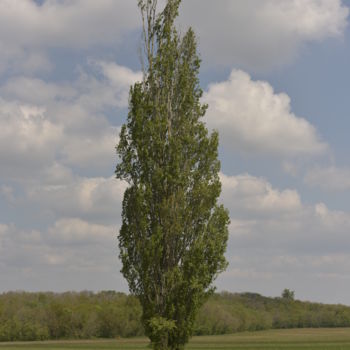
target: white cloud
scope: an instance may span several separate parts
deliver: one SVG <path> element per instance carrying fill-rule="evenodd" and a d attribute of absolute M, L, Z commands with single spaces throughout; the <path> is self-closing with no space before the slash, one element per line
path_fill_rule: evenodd
<path fill-rule="evenodd" d="M 2 164 L 0 175 L 2 179 L 9 178 L 13 180 L 27 180 L 34 177 L 51 175 L 57 177 L 56 171 L 62 172 L 64 165 L 84 169 L 89 169 L 96 174 L 104 174 L 107 168 L 111 173 L 116 162 L 115 146 L 118 139 L 118 128 L 108 125 L 104 117 L 99 118 L 99 115 L 89 114 L 78 107 L 66 107 L 48 103 L 45 108 L 31 105 L 22 105 L 17 102 L 12 102 L 0 100 L 0 160 Z M 73 118 L 71 125 L 64 120 L 69 117 Z M 60 168 L 55 167 L 55 173 L 53 169 L 58 163 Z M 62 118 L 59 113 L 66 113 Z"/>
<path fill-rule="evenodd" d="M 288 189 L 280 190 L 275 188 L 266 180 L 249 175 L 228 176 L 221 174 L 222 194 L 221 200 L 230 211 L 231 221 L 227 257 L 230 264 L 226 272 L 219 277 L 217 284 L 220 289 L 229 290 L 259 292 L 266 295 L 279 295 L 284 288 L 290 288 L 296 291 L 297 297 L 326 302 L 349 302 L 349 298 L 344 289 L 344 281 L 349 280 L 350 240 L 348 233 L 350 229 L 350 212 L 330 210 L 323 202 L 312 206 L 301 202 L 300 195 L 294 190 Z M 336 295 L 332 293 L 332 289 L 341 291 Z"/>
<path fill-rule="evenodd" d="M 0 252 L 1 250 L 0 259 L 0 268 L 4 267 L 3 274 L 6 268 L 16 269 L 19 268 L 24 268 L 30 264 L 38 261 L 38 253 L 43 246 L 42 239 L 40 232 L 36 230 L 21 230 L 13 224 L 5 225 L 0 223 Z"/>
<path fill-rule="evenodd" d="M 131 85 L 138 81 L 142 80 L 142 73 L 139 71 L 134 71 L 126 67 L 110 61 L 98 61 L 90 60 L 86 70 L 79 68 L 79 75 L 76 80 L 68 82 L 48 82 L 37 78 L 29 77 L 15 77 L 8 80 L 1 88 L 2 93 L 9 98 L 15 99 L 32 104 L 46 105 L 48 104 L 52 105 L 75 106 L 90 112 L 102 112 L 108 107 L 126 108 L 128 104 L 128 96 Z"/>
<path fill-rule="evenodd" d="M 218 130 L 225 144 L 232 147 L 232 151 L 259 153 L 265 153 L 286 156 L 310 155 L 321 154 L 327 150 L 327 145 L 320 140 L 314 127 L 306 120 L 297 116 L 291 112 L 290 99 L 285 93 L 276 94 L 269 83 L 262 81 L 253 81 L 247 73 L 239 70 L 233 70 L 228 80 L 223 82 L 211 84 L 203 99 L 209 104 L 206 120 L 209 126 Z"/>
<path fill-rule="evenodd" d="M 315 212 L 316 216 L 325 227 L 330 229 L 330 233 L 334 230 L 344 232 L 344 229 L 350 229 L 350 218 L 349 214 L 342 211 L 330 211 L 324 203 L 318 203 L 315 207 Z"/>
<path fill-rule="evenodd" d="M 223 202 L 228 204 L 232 213 L 242 212 L 246 213 L 249 212 L 249 216 L 252 218 L 260 214 L 279 216 L 285 213 L 294 213 L 300 211 L 302 208 L 300 197 L 297 191 L 288 189 L 281 191 L 273 188 L 266 180 L 252 176 L 248 174 L 233 176 L 228 176 L 221 174 L 220 178 L 223 186 L 222 197 Z"/>
<path fill-rule="evenodd" d="M 229 245 L 227 255 L 230 265 L 226 273 L 219 278 L 218 285 L 220 289 L 239 291 L 249 290 L 266 294 L 278 295 L 285 287 L 297 288 L 297 295 L 309 296 L 317 300 L 322 300 L 322 293 L 311 294 L 310 289 L 301 290 L 303 285 L 312 288 L 312 284 L 320 286 L 331 281 L 335 287 L 345 279 L 349 272 L 344 266 L 350 259 L 349 243 L 350 213 L 330 210 L 325 204 L 307 205 L 302 202 L 298 193 L 292 189 L 276 189 L 267 180 L 246 174 L 234 176 L 221 175 L 223 190 L 221 200 L 230 211 L 231 220 Z M 126 185 L 112 178 L 83 178 L 74 180 L 68 185 L 42 185 L 31 193 L 28 199 L 32 206 L 40 205 L 45 215 L 44 207 L 55 213 L 53 222 L 47 229 L 35 230 L 21 230 L 12 225 L 0 225 L 0 272 L 8 271 L 0 276 L 1 284 L 18 287 L 18 282 L 10 280 L 9 271 L 21 276 L 30 275 L 32 282 L 25 280 L 29 287 L 37 280 L 42 289 L 53 285 L 59 273 L 61 284 L 60 289 L 82 288 L 99 289 L 109 286 L 111 276 L 121 277 L 117 274 L 117 227 L 121 212 L 120 202 Z M 96 283 L 101 273 L 105 276 L 102 284 Z M 348 300 L 345 294 L 335 301 Z M 118 290 L 123 288 L 117 285 Z"/>
<path fill-rule="evenodd" d="M 79 218 L 62 218 L 46 229 L 36 230 L 24 230 L 12 224 L 10 225 L 0 224 L 0 291 L 13 290 L 52 290 L 59 291 L 87 289 L 92 290 L 111 289 L 126 290 L 125 283 L 117 273 L 119 266 L 117 255 L 116 227 L 99 224 L 88 223 Z"/>
<path fill-rule="evenodd" d="M 122 198 L 126 184 L 111 177 L 116 160 L 114 147 L 117 141 L 118 126 L 127 106 L 129 86 L 142 78 L 141 73 L 105 59 L 107 53 L 100 47 L 105 46 L 109 53 L 140 23 L 135 2 L 124 0 L 48 0 L 41 6 L 30 0 L 15 1 L 0 1 L 0 72 L 6 70 L 6 80 L 0 88 L 0 205 L 7 224 L 0 222 L 0 288 L 79 289 L 121 288 L 113 280 L 119 281 L 117 255 L 117 228 L 120 223 Z M 222 174 L 223 192 L 221 199 L 230 210 L 231 220 L 228 255 L 231 265 L 227 276 L 244 279 L 253 277 L 264 282 L 266 278 L 282 290 L 281 276 L 295 276 L 302 271 L 305 282 L 313 275 L 339 280 L 349 273 L 341 266 L 349 262 L 349 245 L 350 213 L 332 211 L 325 204 L 305 205 L 295 189 L 276 189 L 265 179 L 248 175 L 229 176 Z M 346 23 L 347 9 L 338 1 L 222 1 L 218 3 L 201 0 L 200 15 L 193 16 L 194 7 L 199 3 L 183 2 L 183 12 L 197 27 L 204 53 L 213 63 L 238 64 L 265 69 L 290 61 L 303 43 L 342 35 Z M 286 94 L 277 94 L 267 82 L 252 81 L 248 74 L 234 70 L 227 81 L 211 85 L 205 96 L 210 105 L 207 120 L 211 127 L 218 128 L 227 146 L 234 147 L 233 151 L 272 154 L 286 158 L 285 169 L 294 174 L 298 172 L 288 157 L 321 154 L 329 147 L 320 139 L 311 123 L 291 113 L 290 100 Z M 35 73 L 55 68 L 49 59 L 53 53 L 52 48 L 93 56 L 75 72 L 71 81 L 48 81 Z M 228 289 L 235 290 L 235 281 L 227 277 Z M 218 21 L 207 21 L 204 16 L 218 16 Z"/>
<path fill-rule="evenodd" d="M 50 59 L 50 48 L 67 48 L 74 51 L 98 47 L 117 46 L 126 35 L 140 26 L 140 16 L 135 2 L 126 0 L 101 0 L 97 2 L 93 0 L 45 0 L 41 6 L 32 0 L 13 1 L 5 0 L 0 2 L 0 47 L 1 51 L 0 64 L 0 73 L 7 71 L 31 73 L 51 70 L 54 66 Z"/>
<path fill-rule="evenodd" d="M 73 244 L 102 244 L 106 242 L 111 243 L 110 242 L 116 234 L 116 228 L 112 226 L 110 227 L 102 225 L 89 223 L 79 218 L 64 218 L 55 222 L 53 226 L 49 228 L 48 233 L 48 239 L 58 244 L 64 244 L 68 245 Z"/>
<path fill-rule="evenodd" d="M 0 73 L 9 73 L 14 74 L 23 73 L 31 75 L 40 72 L 48 72 L 52 70 L 54 66 L 50 60 L 47 53 L 40 49 L 28 49 L 18 46 L 17 43 L 11 42 L 11 38 L 9 32 L 4 32 L 9 35 L 8 40 L 0 40 L 0 48 L 1 52 L 0 61 Z M 0 6 L 1 8 L 1 1 Z"/>
<path fill-rule="evenodd" d="M 304 180 L 305 183 L 310 186 L 322 188 L 324 190 L 331 191 L 335 191 L 350 190 L 350 168 L 340 168 L 333 166 L 329 167 L 315 167 L 308 170 L 305 175 Z"/>
<path fill-rule="evenodd" d="M 94 94 L 99 91 L 101 96 L 110 96 L 110 99 L 115 101 L 116 106 L 123 108 L 123 107 L 127 107 L 128 103 L 129 90 L 131 85 L 138 81 L 142 81 L 142 72 L 138 71 L 134 71 L 124 66 L 119 65 L 115 62 L 97 61 L 90 61 L 91 65 L 96 67 L 103 75 L 107 81 L 106 88 L 101 91 L 101 89 L 99 90 L 95 89 Z"/>
<path fill-rule="evenodd" d="M 110 44 L 118 42 L 125 33 L 139 26 L 139 19 L 136 2 L 121 0 L 101 0 L 97 2 L 93 0 L 77 0 L 73 1 L 65 0 L 46 0 L 41 6 L 30 0 L 15 1 L 5 0 L 0 2 L 0 41 L 12 43 L 25 47 L 40 47 L 44 46 L 53 47 L 71 47 L 75 49 L 85 48 L 93 45 Z"/>
<path fill-rule="evenodd" d="M 290 62 L 296 57 L 300 48 L 305 44 L 312 41 L 319 41 L 331 37 L 338 37 L 342 35 L 347 25 L 348 7 L 342 4 L 341 0 L 240 0 L 236 1 L 222 0 L 218 3 L 210 0 L 191 0 L 183 3 L 180 11 L 181 17 L 180 22 L 184 25 L 190 25 L 194 27 L 200 38 L 200 46 L 204 57 L 209 57 L 208 62 L 219 64 L 239 66 L 251 70 L 269 70 Z"/>
<path fill-rule="evenodd" d="M 323 202 L 315 205 L 307 205 L 302 202 L 299 194 L 296 190 L 288 189 L 280 190 L 273 187 L 267 180 L 246 174 L 234 176 L 228 176 L 221 173 L 222 189 L 221 201 L 229 209 L 231 220 L 230 232 L 234 243 L 234 251 L 228 251 L 230 255 L 239 248 L 246 247 L 252 250 L 249 254 L 258 251 L 260 255 L 270 251 L 271 255 L 275 255 L 277 251 L 281 253 L 298 256 L 312 253 L 314 255 L 331 254 L 335 252 L 350 254 L 348 247 L 348 232 L 350 228 L 350 213 L 341 211 L 330 210 Z"/>
<path fill-rule="evenodd" d="M 81 96 L 77 102 L 85 107 L 94 110 L 98 110 L 102 107 L 111 106 L 119 108 L 124 108 L 128 106 L 128 97 L 131 84 L 132 85 L 137 81 L 142 81 L 142 73 L 139 71 L 134 71 L 124 66 L 118 65 L 117 63 L 108 61 L 97 61 L 89 60 L 90 68 L 102 75 L 102 79 L 90 73 L 81 72 L 80 78 L 77 82 L 77 87 L 81 92 Z"/>
<path fill-rule="evenodd" d="M 52 162 L 54 163 L 49 164 L 43 168 L 41 175 L 41 179 L 40 184 L 42 186 L 61 186 L 70 183 L 74 180 L 74 175 L 72 169 L 56 161 Z"/>
<path fill-rule="evenodd" d="M 130 85 L 142 78 L 141 73 L 119 65 L 113 62 L 101 61 L 91 61 L 89 72 L 81 70 L 78 79 L 72 82 L 47 82 L 37 78 L 25 77 L 11 78 L 0 88 L 2 95 L 7 98 L 0 103 L 0 125 L 2 125 L 0 145 L 4 142 L 7 147 L 2 147 L 3 157 L 7 157 L 9 163 L 16 163 L 16 158 L 11 156 L 11 148 L 17 149 L 18 157 L 24 157 L 27 161 L 25 168 L 35 167 L 35 174 L 42 170 L 34 163 L 30 165 L 29 159 L 37 157 L 44 163 L 45 168 L 52 167 L 54 161 L 58 161 L 63 165 L 92 171 L 95 176 L 112 172 L 116 161 L 115 146 L 118 140 L 119 128 L 110 124 L 105 114 L 106 109 L 114 108 L 117 117 L 121 109 L 127 106 Z M 6 173 L 12 174 L 19 169 L 9 166 Z M 30 146 L 35 143 L 40 149 L 34 151 Z M 20 143 L 25 143 L 22 148 Z M 21 162 L 17 161 L 19 167 Z M 33 153 L 28 157 L 29 152 Z M 21 115 L 16 117 L 16 113 Z"/>
<path fill-rule="evenodd" d="M 342 4 L 340 0 L 243 0 L 237 1 L 221 0 L 219 4 L 209 0 L 193 0 L 184 2 L 180 11 L 182 24 L 193 26 L 200 37 L 202 50 L 208 61 L 217 64 L 233 65 L 255 70 L 270 69 L 290 61 L 297 55 L 300 47 L 307 42 L 341 36 L 347 24 L 348 8 Z M 140 28 L 141 21 L 136 1 L 122 0 L 101 0 L 97 2 L 92 0 L 45 0 L 41 6 L 32 0 L 13 1 L 5 0 L 0 2 L 0 47 L 2 54 L 0 58 L 0 72 L 10 68 L 14 71 L 33 72 L 52 69 L 53 65 L 49 58 L 49 49 L 54 48 L 67 48 L 71 50 L 92 49 L 98 47 L 117 46 L 129 34 Z"/>
<path fill-rule="evenodd" d="M 78 92 L 72 85 L 72 83 L 60 83 L 46 82 L 38 78 L 21 76 L 22 77 L 14 77 L 9 79 L 1 88 L 3 94 L 11 98 L 28 103 L 39 105 L 44 105 L 55 101 L 59 102 L 61 101 L 67 103 L 77 97 Z"/>
<path fill-rule="evenodd" d="M 0 171 L 0 177 L 23 178 L 23 171 L 28 173 L 24 176 L 28 176 L 30 172 L 36 173 L 36 169 L 53 160 L 56 148 L 62 136 L 62 127 L 48 120 L 45 109 L 40 107 L 20 104 L 13 102 L 9 102 L 2 99 L 0 101 L 0 161 L 2 165 Z"/>
<path fill-rule="evenodd" d="M 115 87 L 119 89 L 129 90 L 130 85 L 134 84 L 137 81 L 142 81 L 142 72 L 138 71 L 136 72 L 132 70 L 127 67 L 119 65 L 115 62 L 97 61 L 92 61 L 91 64 L 95 64 L 97 68 L 101 70 L 103 74 L 111 83 Z"/>
<path fill-rule="evenodd" d="M 58 219 L 62 217 L 69 218 L 82 218 L 87 221 L 109 223 L 117 225 L 121 217 L 121 205 L 124 192 L 127 184 L 112 177 L 108 178 L 81 178 L 77 177 L 60 184 L 40 184 L 36 186 L 28 187 L 25 201 L 40 208 L 41 211 L 50 213 L 50 215 Z"/>
<path fill-rule="evenodd" d="M 91 115 L 83 111 L 80 115 L 75 113 L 69 108 L 58 108 L 49 102 L 45 107 L 41 107 L 2 100 L 0 100 L 0 161 L 2 165 L 0 172 L 0 179 L 25 180 L 51 175 L 57 178 L 57 174 L 52 171 L 55 165 L 60 164 L 60 170 L 56 167 L 55 171 L 62 171 L 63 164 L 84 169 L 89 169 L 95 173 L 103 173 L 108 169 L 112 171 L 116 161 L 115 147 L 119 133 L 117 128 L 109 125 L 103 116 L 100 120 L 97 115 Z M 65 118 L 78 116 L 71 125 L 65 123 Z M 58 112 L 72 112 L 66 115 L 62 119 Z M 81 126 L 79 132 L 73 131 Z M 90 124 L 84 125 L 90 121 Z"/>
<path fill-rule="evenodd" d="M 115 146 L 118 140 L 119 128 L 109 127 L 104 132 L 99 135 L 82 135 L 76 138 L 72 137 L 66 137 L 66 141 L 61 151 L 63 155 L 62 163 L 63 162 L 68 165 L 92 170 L 96 173 L 99 169 L 103 169 L 107 166 L 112 169 L 116 162 Z"/>

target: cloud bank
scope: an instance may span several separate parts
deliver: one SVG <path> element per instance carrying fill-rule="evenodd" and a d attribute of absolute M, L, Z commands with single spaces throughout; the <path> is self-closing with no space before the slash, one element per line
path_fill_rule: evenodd
<path fill-rule="evenodd" d="M 266 153 L 282 156 L 315 155 L 324 153 L 327 149 L 327 144 L 320 140 L 316 130 L 306 119 L 297 116 L 291 112 L 290 97 L 284 93 L 276 94 L 268 82 L 252 80 L 248 73 L 238 70 L 233 70 L 226 81 L 210 84 L 208 90 L 204 96 L 204 101 L 210 105 L 206 117 L 206 121 L 211 128 L 218 129 L 225 144 L 237 152 Z"/>
<path fill-rule="evenodd" d="M 270 70 L 293 61 L 299 53 L 300 49 L 307 43 L 332 38 L 341 37 L 346 27 L 349 10 L 340 0 L 238 0 L 234 1 L 226 0 L 215 2 L 208 0 L 192 0 L 183 3 L 181 11 L 181 26 L 191 25 L 199 35 L 201 51 L 210 64 L 222 65 L 231 67 L 236 66 L 246 69 L 256 71 Z"/>

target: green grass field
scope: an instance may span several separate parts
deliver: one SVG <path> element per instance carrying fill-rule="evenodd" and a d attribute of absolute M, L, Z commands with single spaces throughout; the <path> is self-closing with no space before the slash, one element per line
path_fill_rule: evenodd
<path fill-rule="evenodd" d="M 230 349 L 234 350 L 241 349 L 247 350 L 264 349 L 271 349 L 296 350 L 301 349 L 314 350 L 312 349 L 323 350 L 329 349 L 336 350 L 350 349 L 350 328 L 338 328 L 336 329 L 314 329 L 274 330 L 268 331 L 239 333 L 231 335 L 194 337 L 186 348 L 189 350 L 198 350 L 202 349 L 209 350 Z M 4 343 L 0 343 L 0 350 L 15 350 L 20 349 L 43 350 L 59 349 L 102 350 L 114 349 L 143 350 L 150 349 L 147 347 L 148 341 L 144 338 L 138 338 L 136 339 L 122 339 L 110 340 L 88 341 L 63 341 Z"/>

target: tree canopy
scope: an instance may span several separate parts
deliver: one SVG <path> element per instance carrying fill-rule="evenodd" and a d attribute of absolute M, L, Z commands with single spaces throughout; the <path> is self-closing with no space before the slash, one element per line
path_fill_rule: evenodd
<path fill-rule="evenodd" d="M 168 0 L 163 11 L 157 14 L 155 0 L 140 0 L 139 5 L 143 22 L 143 52 L 142 57 L 143 81 L 135 83 L 130 89 L 128 121 L 122 126 L 117 152 L 120 157 L 116 170 L 117 178 L 127 181 L 129 185 L 124 194 L 122 216 L 122 225 L 119 235 L 120 257 L 123 265 L 122 272 L 128 282 L 130 291 L 138 297 L 142 305 L 144 329 L 156 349 L 181 349 L 192 334 L 196 313 L 213 289 L 213 282 L 219 273 L 225 269 L 227 264 L 224 255 L 227 243 L 229 218 L 227 210 L 217 202 L 222 188 L 219 177 L 220 164 L 218 157 L 218 132 L 209 133 L 202 119 L 208 106 L 200 103 L 202 95 L 198 77 L 200 65 L 195 34 L 191 28 L 181 37 L 174 24 L 181 0 Z"/>

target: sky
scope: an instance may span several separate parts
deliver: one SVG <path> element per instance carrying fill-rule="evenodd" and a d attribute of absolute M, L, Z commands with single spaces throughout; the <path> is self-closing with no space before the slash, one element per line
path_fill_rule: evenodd
<path fill-rule="evenodd" d="M 210 106 L 204 119 L 209 129 L 219 130 L 222 191 L 220 201 L 229 209 L 231 221 L 227 253 L 228 267 L 215 282 L 218 291 L 243 292 L 247 291 L 278 297 L 285 287 L 293 290 L 297 299 L 321 302 L 350 304 L 350 162 L 349 158 L 350 58 L 349 0 L 183 0 L 177 24 L 182 33 L 191 25 L 196 32 L 202 63 L 200 76 L 204 102 Z M 118 160 L 115 151 L 119 131 L 127 115 L 129 86 L 142 78 L 138 52 L 141 42 L 141 21 L 135 0 L 0 0 L 0 292 L 15 290 L 35 291 L 100 290 L 129 291 L 120 271 L 117 236 L 121 221 L 121 203 L 126 184 L 115 179 L 114 172 Z"/>

